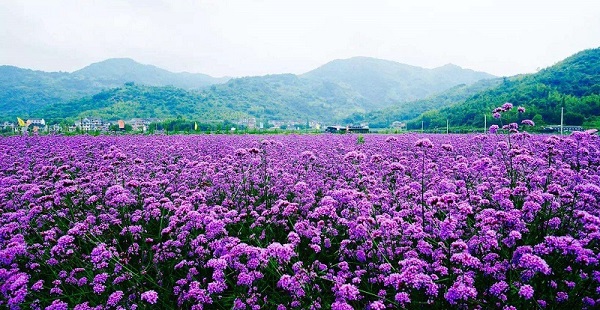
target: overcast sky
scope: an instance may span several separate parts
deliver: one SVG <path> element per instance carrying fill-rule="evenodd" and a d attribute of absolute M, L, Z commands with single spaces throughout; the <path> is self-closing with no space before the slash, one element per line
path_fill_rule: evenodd
<path fill-rule="evenodd" d="M 304 73 L 334 59 L 362 56 L 375 57 L 428 68 L 454 63 L 462 67 L 503 76 L 532 72 L 551 65 L 583 49 L 600 47 L 600 0 L 560 0 L 531 1 L 521 0 L 445 0 L 393 0 L 337 1 L 315 0 L 288 1 L 284 0 L 213 0 L 207 1 L 177 0 L 132 0 L 128 1 L 106 0 L 0 0 L 0 64 L 49 71 L 74 71 L 94 62 L 116 57 L 127 57 L 176 72 L 182 71 L 206 73 L 215 76 L 242 76 L 278 73 Z"/>

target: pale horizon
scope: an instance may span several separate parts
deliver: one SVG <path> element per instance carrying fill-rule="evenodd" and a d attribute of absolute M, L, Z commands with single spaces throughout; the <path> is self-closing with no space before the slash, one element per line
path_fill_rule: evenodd
<path fill-rule="evenodd" d="M 600 3 L 593 1 L 474 1 L 373 1 L 366 4 L 358 1 L 278 1 L 274 0 L 248 1 L 182 1 L 140 0 L 120 1 L 112 0 L 95 3 L 63 0 L 49 2 L 0 0 L 0 65 L 9 65 L 35 70 L 72 72 L 91 64 L 112 58 L 127 58 L 174 72 L 201 73 L 216 77 L 237 77 L 287 73 L 302 74 L 334 60 L 363 56 L 382 59 L 425 68 L 436 68 L 450 63 L 468 69 L 503 76 L 531 73 L 550 66 L 580 51 L 600 46 Z"/>

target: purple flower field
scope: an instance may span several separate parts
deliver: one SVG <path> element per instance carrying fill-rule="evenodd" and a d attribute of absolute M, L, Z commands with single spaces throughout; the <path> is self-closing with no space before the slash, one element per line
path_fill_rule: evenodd
<path fill-rule="evenodd" d="M 365 135 L 364 141 L 353 135 L 283 136 L 193 136 L 13 137 L 0 139 L 0 309 L 349 309 L 446 308 L 471 309 L 591 309 L 600 307 L 600 140 L 595 133 L 582 132 L 562 137 L 522 133 L 475 135 Z"/>

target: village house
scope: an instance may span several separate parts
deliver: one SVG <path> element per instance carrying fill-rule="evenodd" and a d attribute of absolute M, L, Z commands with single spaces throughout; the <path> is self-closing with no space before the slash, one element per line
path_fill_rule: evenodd
<path fill-rule="evenodd" d="M 151 123 L 161 122 L 161 120 L 156 118 L 133 118 L 130 120 L 125 122 L 126 124 L 131 125 L 133 131 L 147 131 Z"/>
<path fill-rule="evenodd" d="M 78 121 L 75 122 L 74 125 L 69 127 L 69 131 L 74 131 L 78 128 L 82 130 L 83 131 L 108 131 L 109 129 L 110 123 L 103 120 L 104 119 L 98 118 L 83 118 Z"/>
<path fill-rule="evenodd" d="M 48 131 L 53 132 L 58 132 L 62 131 L 62 129 L 60 125 L 61 124 L 54 124 L 49 126 L 48 127 Z"/>
<path fill-rule="evenodd" d="M 319 130 L 321 129 L 321 124 L 319 122 L 315 121 L 310 121 L 308 122 L 309 128 L 311 128 Z"/>
<path fill-rule="evenodd" d="M 245 118 L 240 120 L 236 123 L 239 125 L 244 126 L 248 129 L 253 129 L 257 128 L 257 122 L 256 118 Z"/>
<path fill-rule="evenodd" d="M 44 119 L 28 119 L 26 123 L 30 126 L 45 127 L 46 125 L 46 123 Z"/>
<path fill-rule="evenodd" d="M 395 121 L 393 123 L 392 121 L 391 128 L 403 129 L 406 129 L 406 124 L 405 122 Z"/>

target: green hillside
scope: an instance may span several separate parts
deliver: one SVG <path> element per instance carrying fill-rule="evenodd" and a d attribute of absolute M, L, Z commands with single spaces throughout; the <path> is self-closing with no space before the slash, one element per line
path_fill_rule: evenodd
<path fill-rule="evenodd" d="M 142 65 L 130 59 L 111 59 L 91 65 L 72 73 L 49 73 L 22 69 L 14 67 L 0 67 L 0 114 L 5 120 L 17 117 L 43 117 L 47 119 L 75 118 L 83 115 L 110 118 L 149 117 L 165 117 L 209 115 L 226 119 L 234 119 L 241 115 L 247 115 L 266 120 L 301 120 L 338 121 L 354 113 L 363 113 L 416 99 L 421 99 L 433 93 L 461 84 L 469 84 L 492 76 L 450 65 L 434 69 L 426 69 L 384 60 L 362 57 L 334 61 L 303 75 L 284 74 L 232 79 L 225 83 L 226 79 L 217 79 L 201 74 L 174 73 L 149 65 Z M 155 87 L 122 87 L 133 82 L 135 84 Z M 183 88 L 179 90 L 162 87 L 169 86 Z"/>
<path fill-rule="evenodd" d="M 565 110 L 564 119 L 566 125 L 585 125 L 597 127 L 600 123 L 600 47 L 580 52 L 552 66 L 542 70 L 534 74 L 522 75 L 503 79 L 500 85 L 478 93 L 463 101 L 453 105 L 436 110 L 427 112 L 416 118 L 412 125 L 419 124 L 423 120 L 428 128 L 445 126 L 447 118 L 452 124 L 482 127 L 484 122 L 484 114 L 488 115 L 488 125 L 494 122 L 491 116 L 491 110 L 505 102 L 510 102 L 516 105 L 526 107 L 526 111 L 522 118 L 532 119 L 539 125 L 560 123 L 561 107 Z"/>
<path fill-rule="evenodd" d="M 379 128 L 389 127 L 394 121 L 407 121 L 415 118 L 425 112 L 437 109 L 464 101 L 470 97 L 490 88 L 494 87 L 503 82 L 500 77 L 495 79 L 490 79 L 482 80 L 471 85 L 462 84 L 458 85 L 438 94 L 419 100 L 408 102 L 400 102 L 388 108 L 376 110 L 365 113 L 355 113 L 344 119 L 344 123 L 354 124 L 367 123 L 372 127 Z"/>
<path fill-rule="evenodd" d="M 32 115 L 38 111 L 43 107 L 53 103 L 69 100 L 92 94 L 100 90 L 92 87 L 88 81 L 82 80 L 72 79 L 69 73 L 59 72 L 53 72 L 53 73 L 23 69 L 11 66 L 0 66 L 0 114 L 6 118 L 24 115 Z"/>
<path fill-rule="evenodd" d="M 5 119 L 13 119 L 17 116 L 26 117 L 39 115 L 42 110 L 47 111 L 47 106 L 65 103 L 86 96 L 91 96 L 104 90 L 121 86 L 127 82 L 156 86 L 172 86 L 190 89 L 203 88 L 218 83 L 225 83 L 227 79 L 217 79 L 203 74 L 173 73 L 153 66 L 140 64 L 130 59 L 111 59 L 91 65 L 73 73 L 61 72 L 49 72 L 37 71 L 10 66 L 0 66 L 0 118 Z"/>
<path fill-rule="evenodd" d="M 283 119 L 300 120 L 315 119 L 328 121 L 343 115 L 349 111 L 360 111 L 363 104 L 360 97 L 348 90 L 331 83 L 306 80 L 290 74 L 234 79 L 223 85 L 215 85 L 203 91 L 189 91 L 172 87 L 157 87 L 136 85 L 131 83 L 121 87 L 104 91 L 95 95 L 72 101 L 52 104 L 37 112 L 37 116 L 52 119 L 90 117 L 100 117 L 108 119 L 129 118 L 171 118 L 179 116 L 190 118 L 199 118 L 213 120 L 233 120 L 249 116 L 264 119 Z"/>
<path fill-rule="evenodd" d="M 364 57 L 355 57 L 353 58 L 333 61 L 303 75 L 301 77 L 314 80 L 325 81 L 353 89 L 368 102 L 367 111 L 377 109 L 386 108 L 402 102 L 408 102 L 422 99 L 461 84 L 471 84 L 483 79 L 495 78 L 489 74 L 461 68 L 450 64 L 434 69 L 427 69 L 386 60 Z"/>
<path fill-rule="evenodd" d="M 291 74 L 271 75 L 259 77 L 253 77 L 234 79 L 223 85 L 214 85 L 209 89 L 202 92 L 207 98 L 208 102 L 218 102 L 239 111 L 243 111 L 255 117 L 271 119 L 308 119 L 329 120 L 336 119 L 357 111 L 364 111 L 367 104 L 365 100 L 352 89 L 342 87 L 326 81 L 314 81 L 300 78 Z"/>
<path fill-rule="evenodd" d="M 104 91 L 92 96 L 67 102 L 58 103 L 50 105 L 38 112 L 38 116 L 48 119 L 59 119 L 69 118 L 74 119 L 82 117 L 98 117 L 109 120 L 139 118 L 170 118 L 183 117 L 207 120 L 236 119 L 248 116 L 244 113 L 233 109 L 218 102 L 211 101 L 201 93 L 168 86 L 162 87 L 145 86 L 129 83 L 125 86 Z"/>
<path fill-rule="evenodd" d="M 73 76 L 80 79 L 89 80 L 98 85 L 105 88 L 117 87 L 127 82 L 131 82 L 151 86 L 172 86 L 187 89 L 196 89 L 215 84 L 224 83 L 230 78 L 216 78 L 203 74 L 194 74 L 185 72 L 181 73 L 175 73 L 150 65 L 145 65 L 128 58 L 114 58 L 92 64 L 82 69 L 72 73 Z"/>

